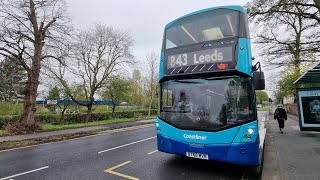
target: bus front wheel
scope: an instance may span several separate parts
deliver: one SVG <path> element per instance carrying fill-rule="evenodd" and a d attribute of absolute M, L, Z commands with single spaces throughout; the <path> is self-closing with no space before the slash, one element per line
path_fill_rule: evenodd
<path fill-rule="evenodd" d="M 263 169 L 264 157 L 264 145 L 263 147 L 262 154 L 260 159 L 260 163 L 259 166 L 251 167 L 249 167 L 249 174 L 256 179 L 261 179 Z"/>

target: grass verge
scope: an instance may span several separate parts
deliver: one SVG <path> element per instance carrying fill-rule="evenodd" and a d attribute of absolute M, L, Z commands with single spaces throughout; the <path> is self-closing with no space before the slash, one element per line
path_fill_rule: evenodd
<path fill-rule="evenodd" d="M 125 118 L 121 119 L 114 119 L 99 121 L 84 123 L 69 124 L 61 125 L 43 124 L 43 127 L 44 131 L 52 131 L 57 130 L 70 129 L 84 127 L 94 126 L 101 125 L 105 125 L 114 123 L 127 122 L 131 122 L 135 121 L 134 119 L 130 118 Z"/>
<path fill-rule="evenodd" d="M 44 124 L 42 125 L 43 129 L 44 130 L 40 132 L 56 131 L 58 130 L 73 129 L 78 128 L 95 126 L 102 125 L 106 125 L 116 123 L 128 122 L 132 122 L 136 121 L 132 118 L 124 118 L 120 119 L 113 119 L 98 121 L 91 122 L 85 123 L 66 124 L 58 125 L 48 124 Z M 5 130 L 1 129 L 0 130 L 0 136 L 5 136 Z M 154 119 L 158 116 L 151 116 L 150 119 Z"/>
<path fill-rule="evenodd" d="M 269 108 L 265 107 L 263 108 L 257 108 L 258 111 L 269 111 Z"/>

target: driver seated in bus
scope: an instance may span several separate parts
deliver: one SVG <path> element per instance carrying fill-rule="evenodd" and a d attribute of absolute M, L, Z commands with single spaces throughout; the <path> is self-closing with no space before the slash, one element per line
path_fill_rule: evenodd
<path fill-rule="evenodd" d="M 178 105 L 179 108 L 183 110 L 186 110 L 188 106 L 189 109 L 191 104 L 191 102 L 190 104 L 188 97 L 187 99 L 186 93 L 182 91 L 181 93 L 180 91 L 180 99 Z"/>

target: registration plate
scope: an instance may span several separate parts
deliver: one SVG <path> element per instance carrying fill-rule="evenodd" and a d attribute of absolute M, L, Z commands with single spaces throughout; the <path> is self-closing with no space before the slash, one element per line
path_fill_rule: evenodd
<path fill-rule="evenodd" d="M 204 154 L 192 152 L 186 152 L 186 156 L 189 157 L 197 158 L 200 159 L 204 159 L 208 160 L 208 154 Z"/>

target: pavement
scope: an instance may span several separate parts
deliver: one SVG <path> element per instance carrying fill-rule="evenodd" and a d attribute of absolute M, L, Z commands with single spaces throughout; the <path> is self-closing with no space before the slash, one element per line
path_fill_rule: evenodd
<path fill-rule="evenodd" d="M 319 167 L 320 163 L 320 132 L 300 131 L 299 126 L 299 120 L 297 116 L 288 114 L 288 119 L 285 123 L 284 134 L 280 133 L 277 121 L 273 119 L 272 115 L 271 113 L 267 122 L 268 124 L 265 148 L 265 155 L 264 166 L 262 176 L 262 180 L 320 180 L 320 171 Z"/>
<path fill-rule="evenodd" d="M 23 140 L 41 138 L 45 138 L 53 136 L 60 135 L 72 134 L 90 131 L 99 130 L 104 130 L 117 129 L 126 127 L 135 126 L 146 124 L 150 124 L 154 122 L 154 120 L 142 120 L 138 121 L 130 122 L 114 123 L 106 125 L 102 125 L 86 127 L 69 129 L 53 131 L 44 132 L 31 134 L 24 135 L 4 136 L 0 137 L 0 143 L 6 141 L 12 141 Z"/>

